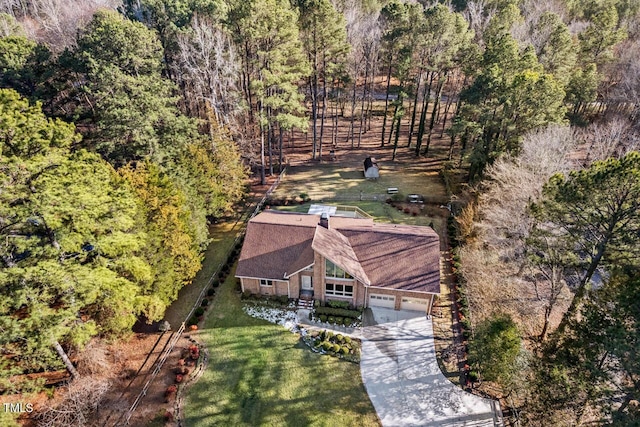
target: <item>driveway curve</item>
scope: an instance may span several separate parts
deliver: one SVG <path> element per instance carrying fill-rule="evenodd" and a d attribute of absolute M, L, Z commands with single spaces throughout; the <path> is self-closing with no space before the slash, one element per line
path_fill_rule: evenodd
<path fill-rule="evenodd" d="M 373 308 L 374 325 L 366 326 L 363 331 L 361 362 L 361 372 L 364 385 L 384 427 L 401 426 L 443 427 L 464 426 L 503 426 L 499 403 L 466 392 L 455 386 L 442 374 L 436 359 L 432 322 L 423 313 L 379 308 Z"/>

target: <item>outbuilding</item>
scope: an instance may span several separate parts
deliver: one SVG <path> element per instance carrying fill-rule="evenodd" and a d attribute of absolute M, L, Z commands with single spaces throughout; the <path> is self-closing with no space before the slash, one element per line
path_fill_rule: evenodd
<path fill-rule="evenodd" d="M 364 174 L 365 178 L 370 179 L 375 179 L 379 178 L 379 168 L 375 158 L 371 157 L 367 157 L 364 161 Z"/>

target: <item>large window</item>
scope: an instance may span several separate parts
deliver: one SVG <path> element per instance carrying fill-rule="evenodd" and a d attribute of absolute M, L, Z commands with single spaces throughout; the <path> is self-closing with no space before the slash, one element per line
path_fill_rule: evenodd
<path fill-rule="evenodd" d="M 325 289 L 325 294 L 329 296 L 353 297 L 353 285 L 337 284 L 327 283 Z"/>
<path fill-rule="evenodd" d="M 343 279 L 353 279 L 353 277 L 348 273 L 330 261 L 330 260 L 326 259 L 325 262 L 326 267 L 326 271 L 325 276 L 330 278 Z"/>
<path fill-rule="evenodd" d="M 266 286 L 268 287 L 273 286 L 273 281 L 271 280 L 264 279 L 260 279 L 260 286 Z"/>

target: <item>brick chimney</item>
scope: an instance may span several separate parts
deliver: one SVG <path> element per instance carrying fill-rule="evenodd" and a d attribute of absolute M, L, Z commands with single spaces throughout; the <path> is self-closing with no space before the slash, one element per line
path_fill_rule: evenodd
<path fill-rule="evenodd" d="M 319 225 L 327 229 L 329 229 L 329 214 L 325 212 L 324 211 L 321 215 Z"/>

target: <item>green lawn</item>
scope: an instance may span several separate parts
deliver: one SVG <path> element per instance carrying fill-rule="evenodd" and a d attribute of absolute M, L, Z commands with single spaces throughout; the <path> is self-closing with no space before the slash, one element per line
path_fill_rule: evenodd
<path fill-rule="evenodd" d="M 206 346 L 209 352 L 209 365 L 201 378 L 188 391 L 184 409 L 187 425 L 195 427 L 212 426 L 378 426 L 379 422 L 361 381 L 359 365 L 316 354 L 307 349 L 297 336 L 280 326 L 247 316 L 242 310 L 238 294 L 233 288 L 234 279 L 230 276 L 226 283 L 220 288 L 198 337 Z"/>
<path fill-rule="evenodd" d="M 226 261 L 227 252 L 231 248 L 241 226 L 241 224 L 235 224 L 235 221 L 228 221 L 211 226 L 210 231 L 211 242 L 204 253 L 204 257 L 201 270 L 197 274 L 192 283 L 182 288 L 179 292 L 178 298 L 168 307 L 165 313 L 165 318 L 176 330 L 185 319 L 201 291 L 218 267 Z"/>

